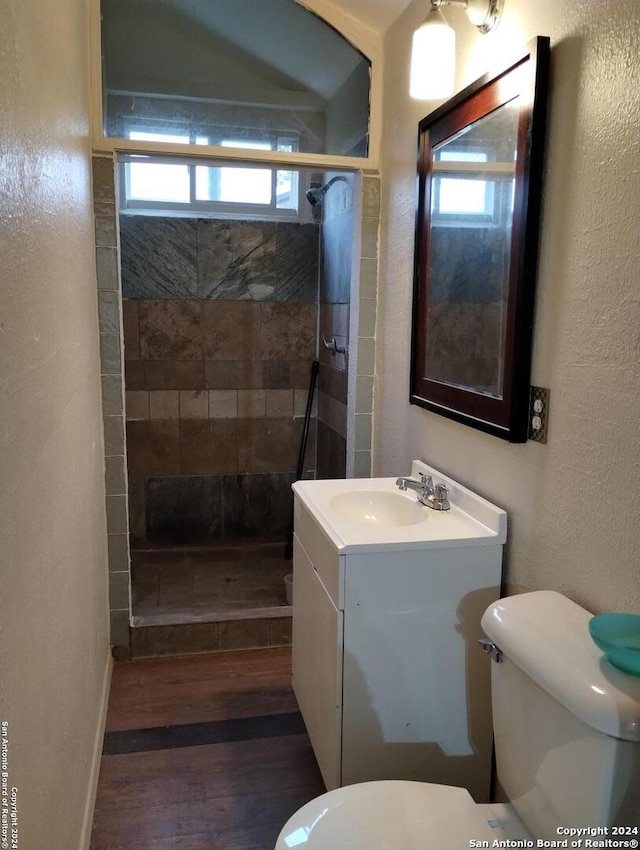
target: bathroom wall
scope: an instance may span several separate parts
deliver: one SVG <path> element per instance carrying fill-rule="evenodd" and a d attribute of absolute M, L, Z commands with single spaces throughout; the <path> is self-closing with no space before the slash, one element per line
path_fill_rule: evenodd
<path fill-rule="evenodd" d="M 640 326 L 639 161 L 640 10 L 635 0 L 605 0 L 601 3 L 509 0 L 497 31 L 481 37 L 458 8 L 445 10 L 458 35 L 458 88 L 469 83 L 537 34 L 552 37 L 552 68 L 533 358 L 532 384 L 551 388 L 548 444 L 511 445 L 408 404 L 417 123 L 439 103 L 416 103 L 407 96 L 411 32 L 424 20 L 424 2 L 416 0 L 386 34 L 381 278 L 375 416 L 375 473 L 389 475 L 408 472 L 411 458 L 421 458 L 446 471 L 505 508 L 509 515 L 509 537 L 505 568 L 509 593 L 547 588 L 563 592 L 591 610 L 640 610 L 640 537 L 637 532 L 637 496 L 640 485 L 640 442 L 637 423 L 640 419 Z"/>
<path fill-rule="evenodd" d="M 334 354 L 326 348 L 322 341 L 323 337 L 328 341 L 334 339 L 340 348 L 348 349 L 352 268 L 352 248 L 354 217 L 353 204 L 355 179 L 352 175 L 337 175 L 328 173 L 322 177 L 325 182 L 336 176 L 340 176 L 326 194 L 322 205 L 319 326 L 320 332 L 318 390 L 318 449 L 317 478 L 345 478 L 346 472 L 348 373 L 349 353 Z"/>
<path fill-rule="evenodd" d="M 286 540 L 292 509 L 291 485 L 296 469 L 311 368 L 316 350 L 318 272 L 318 226 L 313 224 L 135 216 L 123 215 L 120 220 L 123 302 L 130 527 L 133 544 L 209 544 Z M 312 419 L 305 465 L 307 475 L 315 471 L 315 423 Z"/>
<path fill-rule="evenodd" d="M 18 791 L 18 847 L 56 850 L 88 847 L 110 672 L 106 561 L 107 557 L 95 259 L 93 243 L 88 118 L 87 4 L 66 0 L 48 5 L 10 1 L 3 4 L 0 49 L 2 152 L 0 159 L 0 437 L 0 617 L 2 638 L 0 716 L 7 724 L 8 785 Z"/>

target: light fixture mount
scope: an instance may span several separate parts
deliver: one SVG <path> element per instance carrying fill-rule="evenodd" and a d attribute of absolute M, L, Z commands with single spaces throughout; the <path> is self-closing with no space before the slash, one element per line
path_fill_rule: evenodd
<path fill-rule="evenodd" d="M 441 6 L 447 5 L 463 7 L 471 23 L 483 34 L 490 32 L 497 26 L 502 14 L 505 0 L 431 0 L 431 5 L 432 9 L 440 9 Z"/>

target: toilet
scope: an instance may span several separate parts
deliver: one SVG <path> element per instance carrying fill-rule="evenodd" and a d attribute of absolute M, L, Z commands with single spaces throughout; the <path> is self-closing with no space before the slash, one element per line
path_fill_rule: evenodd
<path fill-rule="evenodd" d="M 627 839 L 639 839 L 640 815 L 640 679 L 618 671 L 604 658 L 589 636 L 587 624 L 592 615 L 560 594 L 548 590 L 504 598 L 488 607 L 481 624 L 492 645 L 492 699 L 497 778 L 509 803 L 477 805 L 464 788 L 410 781 L 375 781 L 346 786 L 321 795 L 298 810 L 282 828 L 275 850 L 460 850 L 471 847 L 558 847 L 587 846 L 584 839 L 624 838 L 624 834 L 615 835 L 611 827 L 628 828 Z"/>

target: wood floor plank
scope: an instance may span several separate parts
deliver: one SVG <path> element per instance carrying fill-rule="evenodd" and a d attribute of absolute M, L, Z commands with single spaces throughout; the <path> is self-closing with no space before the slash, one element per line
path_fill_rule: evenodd
<path fill-rule="evenodd" d="M 307 735 L 299 735 L 284 738 L 193 748 L 189 750 L 156 751 L 103 758 L 96 812 L 98 816 L 113 810 L 126 811 L 166 802 L 188 803 L 190 799 L 196 800 L 236 794 L 248 790 L 258 791 L 275 787 L 286 789 L 315 783 L 322 793 L 323 787 Z"/>
<path fill-rule="evenodd" d="M 94 829 L 92 850 L 103 850 L 113 844 L 130 844 L 141 850 L 152 847 L 155 841 L 171 837 L 178 838 L 195 834 L 207 834 L 218 839 L 212 846 L 224 848 L 244 848 L 258 844 L 262 850 L 272 850 L 278 833 L 288 818 L 302 805 L 317 794 L 315 785 L 292 788 L 278 788 L 190 801 L 188 805 L 182 802 L 167 802 L 127 811 L 126 815 L 102 824 L 98 823 Z"/>
<path fill-rule="evenodd" d="M 183 658 L 171 658 L 117 663 L 114 669 L 106 731 L 113 731 L 248 717 L 263 714 L 288 713 L 298 709 L 291 687 L 291 647 Z"/>
<path fill-rule="evenodd" d="M 292 734 L 288 722 L 262 722 L 259 717 L 298 710 L 290 685 L 290 648 L 183 659 L 168 659 L 123 663 L 115 667 L 107 728 L 125 730 L 256 717 L 256 730 L 263 728 L 270 737 L 224 740 L 203 745 L 148 750 L 103 756 L 95 811 L 91 850 L 272 850 L 282 825 L 298 808 L 325 790 L 307 734 Z"/>

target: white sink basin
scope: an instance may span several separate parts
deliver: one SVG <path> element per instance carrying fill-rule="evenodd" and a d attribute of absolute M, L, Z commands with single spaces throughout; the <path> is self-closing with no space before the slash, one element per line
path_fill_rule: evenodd
<path fill-rule="evenodd" d="M 452 546 L 493 545 L 505 543 L 506 534 L 506 513 L 437 470 L 419 461 L 413 461 L 411 476 L 418 481 L 421 474 L 433 475 L 434 483 L 448 485 L 451 511 L 436 511 L 419 503 L 413 491 L 401 492 L 396 485 L 396 477 L 364 479 L 306 480 L 294 483 L 295 505 L 295 527 L 299 528 L 312 519 L 340 552 L 361 552 L 386 549 L 446 548 Z"/>
<path fill-rule="evenodd" d="M 344 519 L 373 526 L 406 526 L 426 522 L 430 509 L 418 503 L 416 499 L 390 492 L 370 490 L 360 490 L 340 493 L 330 498 L 329 504 L 332 509 L 339 511 Z"/>

